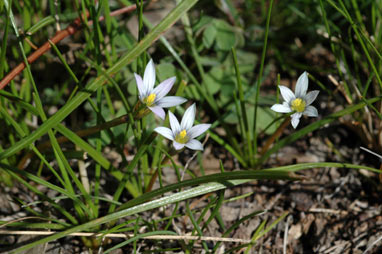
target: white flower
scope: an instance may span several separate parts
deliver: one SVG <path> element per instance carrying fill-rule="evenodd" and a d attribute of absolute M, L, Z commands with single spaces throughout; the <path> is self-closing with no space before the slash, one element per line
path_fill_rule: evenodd
<path fill-rule="evenodd" d="M 139 93 L 139 97 L 140 101 L 146 105 L 151 111 L 162 119 L 166 118 L 163 108 L 173 107 L 183 103 L 187 101 L 186 99 L 181 97 L 175 96 L 166 96 L 171 89 L 177 77 L 172 77 L 166 80 L 161 83 L 154 89 L 155 80 L 156 80 L 154 64 L 152 58 L 147 65 L 145 69 L 143 80 L 141 76 L 135 73 L 134 73 Z"/>
<path fill-rule="evenodd" d="M 311 105 L 318 95 L 320 91 L 316 90 L 307 93 L 308 85 L 308 76 L 306 71 L 297 80 L 296 88 L 294 93 L 288 88 L 284 86 L 279 86 L 280 91 L 282 96 L 284 100 L 283 104 L 276 104 L 271 107 L 272 110 L 281 113 L 285 113 L 296 112 L 291 115 L 292 120 L 291 121 L 293 127 L 296 128 L 299 122 L 302 115 L 306 115 L 310 117 L 317 117 L 318 115 L 317 109 Z"/>
<path fill-rule="evenodd" d="M 203 145 L 198 140 L 193 139 L 199 136 L 210 128 L 211 124 L 201 124 L 194 126 L 193 125 L 195 118 L 196 108 L 194 104 L 185 111 L 184 115 L 180 124 L 177 119 L 173 113 L 169 111 L 169 117 L 171 129 L 164 127 L 158 127 L 153 130 L 170 140 L 173 141 L 173 145 L 176 150 L 180 150 L 185 146 L 191 149 L 196 150 L 203 150 Z"/>

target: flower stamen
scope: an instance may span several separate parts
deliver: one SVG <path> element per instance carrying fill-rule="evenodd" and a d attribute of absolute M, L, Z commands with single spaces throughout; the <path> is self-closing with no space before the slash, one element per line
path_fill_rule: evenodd
<path fill-rule="evenodd" d="M 151 94 L 144 99 L 143 101 L 148 107 L 152 106 L 155 100 L 156 96 L 157 95 L 153 93 Z"/>
<path fill-rule="evenodd" d="M 305 111 L 306 103 L 303 99 L 299 98 L 296 98 L 296 99 L 292 101 L 291 106 L 292 109 L 298 112 L 300 112 L 300 113 Z"/>
<path fill-rule="evenodd" d="M 189 139 L 187 135 L 187 131 L 185 130 L 183 130 L 177 134 L 175 138 L 175 141 L 181 144 L 183 144 L 187 143 Z"/>

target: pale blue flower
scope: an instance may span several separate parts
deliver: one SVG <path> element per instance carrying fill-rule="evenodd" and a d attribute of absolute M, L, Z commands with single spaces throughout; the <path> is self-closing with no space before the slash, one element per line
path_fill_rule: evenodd
<path fill-rule="evenodd" d="M 308 87 L 308 76 L 306 71 L 298 79 L 296 85 L 295 94 L 287 87 L 283 86 L 279 86 L 280 91 L 284 101 L 282 104 L 276 104 L 271 107 L 272 110 L 281 113 L 285 113 L 296 112 L 291 115 L 291 124 L 295 129 L 299 123 L 300 119 L 302 115 L 306 115 L 310 117 L 317 117 L 318 115 L 317 109 L 311 105 L 318 95 L 320 91 L 316 90 L 307 93 Z"/>
<path fill-rule="evenodd" d="M 169 112 L 169 117 L 171 129 L 164 127 L 158 127 L 153 130 L 170 140 L 173 141 L 173 145 L 176 150 L 180 150 L 186 146 L 187 147 L 194 150 L 203 150 L 203 146 L 200 141 L 194 139 L 202 134 L 210 128 L 211 124 L 201 124 L 193 126 L 195 118 L 196 108 L 194 104 L 185 111 L 182 120 L 180 124 L 175 116 L 172 112 Z"/>
<path fill-rule="evenodd" d="M 162 119 L 166 118 L 163 108 L 173 107 L 181 104 L 187 101 L 185 98 L 176 96 L 166 96 L 171 89 L 177 77 L 172 77 L 167 79 L 154 88 L 156 77 L 154 64 L 152 58 L 147 65 L 145 69 L 143 80 L 141 76 L 135 73 L 134 73 L 139 93 L 139 97 L 140 101 L 148 107 L 151 111 Z"/>

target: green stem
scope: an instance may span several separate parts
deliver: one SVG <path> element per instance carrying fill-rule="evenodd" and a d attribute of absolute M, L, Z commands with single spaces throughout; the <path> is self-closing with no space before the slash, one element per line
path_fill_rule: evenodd
<path fill-rule="evenodd" d="M 269 5 L 266 23 L 265 35 L 264 36 L 264 42 L 261 60 L 259 73 L 258 80 L 256 86 L 255 104 L 254 115 L 254 127 L 253 140 L 254 144 L 253 145 L 253 149 L 254 153 L 257 153 L 258 146 L 257 133 L 256 128 L 257 130 L 257 117 L 258 103 L 260 91 L 260 87 L 263 73 L 264 66 L 266 53 L 267 51 L 267 46 L 269 30 L 271 15 L 272 8 L 274 0 L 271 0 Z"/>
<path fill-rule="evenodd" d="M 244 94 L 241 80 L 240 71 L 238 65 L 236 51 L 233 47 L 232 52 L 234 63 L 238 88 L 240 105 L 241 111 L 241 115 L 243 119 L 244 126 L 245 132 L 245 139 L 247 144 L 248 154 L 249 161 L 251 162 L 253 157 L 253 153 L 249 128 L 245 103 Z"/>

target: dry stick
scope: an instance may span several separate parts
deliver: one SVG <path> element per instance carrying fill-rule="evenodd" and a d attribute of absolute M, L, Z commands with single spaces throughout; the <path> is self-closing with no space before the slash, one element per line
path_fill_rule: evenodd
<path fill-rule="evenodd" d="M 78 18 L 64 30 L 58 32 L 51 40 L 55 44 L 62 40 L 68 36 L 73 34 L 77 31 L 81 24 L 81 22 L 80 18 Z M 24 62 L 22 62 L 17 66 L 0 81 L 0 89 L 2 89 L 21 72 L 23 71 L 26 66 Z M 46 43 L 31 54 L 27 59 L 28 63 L 30 64 L 32 63 L 51 48 L 51 47 L 48 41 Z"/>
<path fill-rule="evenodd" d="M 91 135 L 99 132 L 105 129 L 108 129 L 128 122 L 128 115 L 124 115 L 122 116 L 117 118 L 99 125 L 95 126 L 75 132 L 77 136 L 82 137 Z M 33 157 L 34 153 L 33 152 L 29 152 L 22 158 L 18 165 L 18 169 L 23 169 L 28 160 L 32 157 Z M 37 146 L 37 149 L 41 151 L 47 149 L 51 147 L 51 141 L 47 141 Z M 59 144 L 61 144 L 66 142 L 70 140 L 65 136 L 62 136 L 56 139 Z"/>
<path fill-rule="evenodd" d="M 268 139 L 262 148 L 261 153 L 260 151 L 260 156 L 263 156 L 268 150 L 275 140 L 276 139 L 282 134 L 282 132 L 290 122 L 290 118 L 289 117 L 284 120 L 284 121 L 278 128 L 274 134 Z"/>
<path fill-rule="evenodd" d="M 111 128 L 129 122 L 129 114 L 121 116 L 107 122 L 91 127 L 74 132 L 77 136 L 82 137 L 88 136 L 99 132 L 103 130 Z M 134 108 L 133 115 L 133 121 L 141 118 L 151 112 L 146 108 L 141 108 L 140 102 L 138 101 Z M 22 170 L 27 162 L 34 154 L 34 152 L 29 152 L 21 159 L 18 165 L 18 169 Z M 47 141 L 37 146 L 37 150 L 45 150 L 51 147 L 51 141 Z M 57 138 L 57 142 L 60 144 L 70 141 L 66 136 L 62 136 Z"/>
<path fill-rule="evenodd" d="M 81 17 L 75 19 L 73 23 L 68 26 L 67 28 L 56 33 L 56 35 L 52 38 L 50 40 L 52 43 L 56 44 L 67 37 L 75 33 L 81 26 Z M 0 81 L 0 90 L 2 89 L 20 73 L 24 70 L 26 66 L 24 61 L 17 66 Z M 28 63 L 30 64 L 37 60 L 41 56 L 47 52 L 51 47 L 48 39 L 48 41 L 30 55 L 27 59 Z M 110 16 L 115 16 L 132 11 L 136 9 L 136 5 L 132 5 L 120 9 L 110 13 Z M 103 16 L 99 18 L 99 21 L 103 21 L 105 19 Z M 90 21 L 89 24 L 93 24 Z"/>
<path fill-rule="evenodd" d="M 26 216 L 28 217 L 24 217 L 12 220 L 0 225 L 0 228 L 5 227 L 10 224 L 20 221 L 22 221 L 32 219 L 48 220 L 50 219 L 46 218 L 43 218 L 35 216 Z"/>
<path fill-rule="evenodd" d="M 74 132 L 77 136 L 82 137 L 88 136 L 99 132 L 103 130 L 111 128 L 129 122 L 129 114 L 121 116 L 107 122 L 91 127 Z M 146 108 L 142 108 L 135 106 L 133 114 L 134 115 L 133 120 L 138 120 L 146 115 L 151 111 Z M 22 170 L 27 162 L 34 154 L 34 152 L 29 152 L 21 159 L 17 167 Z M 51 147 L 51 141 L 47 141 L 37 146 L 37 150 L 43 150 L 47 149 Z M 62 136 L 57 138 L 57 142 L 60 144 L 70 141 L 66 136 Z M 139 101 L 136 105 L 140 105 Z"/>
<path fill-rule="evenodd" d="M 360 149 L 365 151 L 377 157 L 381 160 L 382 160 L 382 155 L 380 155 L 366 148 L 361 146 Z M 379 174 L 379 179 L 382 184 L 382 173 Z M 380 170 L 382 170 L 382 163 L 380 166 Z"/>
<path fill-rule="evenodd" d="M 283 248 L 283 254 L 286 254 L 287 252 L 288 237 L 289 227 L 289 219 L 293 218 L 289 216 L 288 217 L 286 220 L 284 230 Z"/>
<path fill-rule="evenodd" d="M 211 237 L 203 237 L 187 235 L 155 235 L 151 236 L 142 237 L 142 239 L 170 240 L 193 240 L 210 241 L 233 242 L 245 243 L 249 243 L 252 241 L 250 240 L 235 238 Z M 79 232 L 75 232 L 77 233 L 72 233 L 67 236 L 74 236 L 97 237 L 120 238 L 127 238 L 125 239 L 131 238 L 137 236 L 133 234 L 112 233 L 108 234 L 97 233 Z M 39 236 L 46 235 L 52 235 L 58 232 L 53 231 L 18 231 L 4 230 L 0 230 L 0 235 L 41 235 Z"/>

